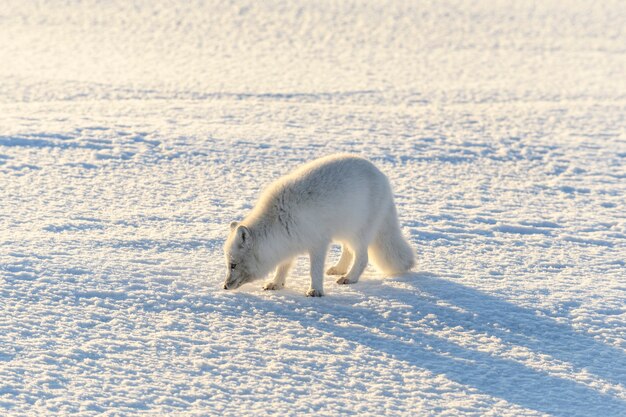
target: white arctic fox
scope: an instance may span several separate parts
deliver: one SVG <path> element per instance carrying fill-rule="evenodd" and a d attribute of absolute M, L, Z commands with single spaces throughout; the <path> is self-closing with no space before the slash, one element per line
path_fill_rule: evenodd
<path fill-rule="evenodd" d="M 274 278 L 263 286 L 265 290 L 274 290 L 284 287 L 286 277 L 297 254 L 309 253 L 311 284 L 306 296 L 323 296 L 324 263 L 327 251 L 332 241 L 342 242 L 342 253 L 339 262 L 326 272 L 330 275 L 343 275 L 336 283 L 343 284 L 356 283 L 370 260 L 385 274 L 404 273 L 414 266 L 414 252 L 402 236 L 390 185 L 385 175 L 366 159 L 350 155 L 331 155 L 308 163 L 274 182 L 262 193 L 256 206 L 243 221 L 230 223 L 231 231 L 224 247 L 227 267 L 224 289 L 236 288 L 245 283 L 263 277 L 276 267 Z"/>

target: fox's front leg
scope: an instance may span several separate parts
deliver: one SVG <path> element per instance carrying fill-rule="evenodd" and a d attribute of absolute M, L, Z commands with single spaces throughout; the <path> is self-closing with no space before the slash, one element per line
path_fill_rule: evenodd
<path fill-rule="evenodd" d="M 277 290 L 283 288 L 285 285 L 286 276 L 287 276 L 291 268 L 293 263 L 293 259 L 290 259 L 278 265 L 274 277 L 271 281 L 266 282 L 263 287 L 264 290 Z"/>
<path fill-rule="evenodd" d="M 311 250 L 309 253 L 310 259 L 310 266 L 311 284 L 309 289 L 306 293 L 307 296 L 318 297 L 323 296 L 324 265 L 328 244 L 324 244 Z"/>

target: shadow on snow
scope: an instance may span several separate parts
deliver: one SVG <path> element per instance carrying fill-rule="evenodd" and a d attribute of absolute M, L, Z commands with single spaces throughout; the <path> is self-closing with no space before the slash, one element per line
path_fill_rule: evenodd
<path fill-rule="evenodd" d="M 626 402 L 573 381 L 530 368 L 520 363 L 488 353 L 466 348 L 440 337 L 421 333 L 412 323 L 430 314 L 434 314 L 439 322 L 452 329 L 457 326 L 500 338 L 505 345 L 526 347 L 536 354 L 547 354 L 556 359 L 569 363 L 578 371 L 583 369 L 615 384 L 623 384 L 626 373 L 626 358 L 624 352 L 609 346 L 550 318 L 537 316 L 534 311 L 523 308 L 463 285 L 427 273 L 411 273 L 393 279 L 408 285 L 409 289 L 398 289 L 380 282 L 362 282 L 355 287 L 367 296 L 404 304 L 407 308 L 390 308 L 385 317 L 373 310 L 348 305 L 333 297 L 304 301 L 307 308 L 320 314 L 332 314 L 342 326 L 292 311 L 292 306 L 281 303 L 280 296 L 269 300 L 246 294 L 237 297 L 237 302 L 261 314 L 271 314 L 384 353 L 419 368 L 427 369 L 464 385 L 476 388 L 482 392 L 533 410 L 560 416 L 591 415 L 615 416 L 626 415 Z M 362 327 L 378 329 L 376 334 L 362 331 Z M 441 305 L 441 301 L 451 306 Z"/>

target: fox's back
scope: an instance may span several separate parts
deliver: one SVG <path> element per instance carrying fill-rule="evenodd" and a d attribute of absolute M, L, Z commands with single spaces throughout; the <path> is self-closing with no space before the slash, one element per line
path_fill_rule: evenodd
<path fill-rule="evenodd" d="M 290 222 L 304 234 L 329 233 L 336 235 L 349 234 L 364 227 L 365 223 L 371 220 L 374 213 L 392 201 L 390 188 L 385 175 L 368 160 L 353 155 L 334 155 L 318 159 L 302 166 L 277 180 L 264 191 L 253 215 L 277 219 L 281 222 Z"/>
<path fill-rule="evenodd" d="M 373 197 L 381 191 L 387 183 L 386 177 L 368 160 L 352 155 L 333 155 L 328 157 L 318 159 L 302 166 L 277 181 L 274 186 L 284 191 L 285 200 L 297 205 L 306 204 L 309 208 L 323 206 L 331 203 L 335 208 L 343 202 L 357 203 Z"/>

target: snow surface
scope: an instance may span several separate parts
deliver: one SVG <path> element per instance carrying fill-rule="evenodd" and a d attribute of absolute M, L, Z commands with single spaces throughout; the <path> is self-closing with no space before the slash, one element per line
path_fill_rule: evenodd
<path fill-rule="evenodd" d="M 206 2 L 4 0 L 0 9 L 0 415 L 357 415 L 626 416 L 626 9 L 621 1 L 259 1 Z M 371 268 L 356 286 L 338 286 L 328 277 L 324 299 L 304 298 L 309 264 L 302 258 L 282 292 L 262 292 L 260 281 L 230 293 L 221 289 L 225 267 L 221 249 L 230 221 L 246 215 L 264 185 L 303 162 L 337 151 L 369 156 L 391 179 L 404 231 L 419 255 L 415 272 L 386 280 Z M 328 262 L 338 259 L 335 247 Z"/>

